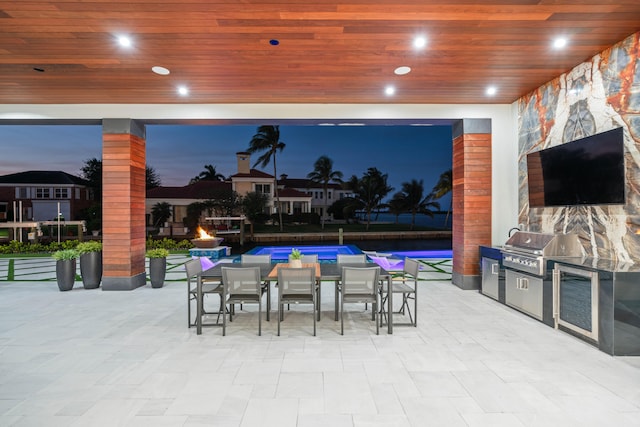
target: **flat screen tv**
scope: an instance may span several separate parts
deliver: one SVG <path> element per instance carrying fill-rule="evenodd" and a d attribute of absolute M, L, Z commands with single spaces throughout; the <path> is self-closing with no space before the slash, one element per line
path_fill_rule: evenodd
<path fill-rule="evenodd" d="M 625 176 L 623 128 L 615 129 L 528 154 L 527 156 L 529 201 L 530 207 L 617 204 L 625 204 Z"/>

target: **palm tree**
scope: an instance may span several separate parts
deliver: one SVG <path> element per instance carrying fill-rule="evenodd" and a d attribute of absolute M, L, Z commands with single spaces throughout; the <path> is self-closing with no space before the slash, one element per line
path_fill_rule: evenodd
<path fill-rule="evenodd" d="M 395 193 L 391 200 L 387 204 L 388 212 L 395 216 L 395 224 L 399 224 L 399 215 L 407 211 L 406 202 L 401 192 Z"/>
<path fill-rule="evenodd" d="M 249 192 L 242 198 L 241 203 L 244 213 L 250 222 L 250 234 L 253 238 L 254 230 L 254 224 L 263 222 L 264 217 L 268 217 L 264 212 L 265 209 L 269 201 L 269 197 L 267 194 L 255 192 Z"/>
<path fill-rule="evenodd" d="M 362 178 L 358 179 L 354 174 L 345 185 L 349 189 L 354 192 L 356 198 L 362 205 L 367 217 L 367 223 L 366 230 L 368 231 L 370 224 L 372 211 L 378 208 L 382 205 L 382 199 L 394 189 L 387 185 L 388 174 L 382 174 L 377 168 L 373 167 L 368 169 Z"/>
<path fill-rule="evenodd" d="M 453 182 L 452 175 L 452 169 L 449 169 L 441 174 L 437 183 L 432 190 L 434 199 L 439 199 L 445 195 L 452 191 Z M 451 199 L 445 220 L 444 226 L 446 227 L 450 213 L 452 209 L 452 201 Z"/>
<path fill-rule="evenodd" d="M 314 170 L 307 175 L 307 178 L 316 183 L 322 184 L 324 199 L 324 205 L 323 214 L 321 218 L 321 228 L 324 229 L 326 213 L 327 213 L 328 186 L 331 181 L 341 184 L 343 175 L 342 172 L 333 170 L 333 161 L 327 156 L 323 155 L 318 158 L 314 164 Z"/>
<path fill-rule="evenodd" d="M 250 146 L 247 151 L 250 153 L 265 151 L 257 160 L 253 167 L 259 164 L 264 168 L 273 158 L 274 182 L 274 189 L 276 201 L 276 208 L 279 218 L 280 231 L 283 231 L 282 213 L 280 207 L 280 202 L 277 184 L 277 176 L 276 154 L 279 150 L 281 152 L 285 147 L 285 143 L 280 140 L 279 126 L 265 125 L 258 127 L 257 132 L 252 138 L 250 142 Z"/>
<path fill-rule="evenodd" d="M 154 220 L 154 226 L 158 227 L 165 222 L 171 217 L 172 213 L 171 205 L 167 202 L 160 202 L 153 205 L 151 213 Z"/>
<path fill-rule="evenodd" d="M 401 193 L 408 209 L 412 216 L 411 229 L 413 230 L 415 223 L 415 215 L 418 213 L 423 213 L 429 216 L 433 217 L 432 206 L 439 210 L 439 203 L 432 201 L 433 197 L 433 193 L 428 194 L 427 196 L 423 198 L 424 189 L 423 180 L 418 181 L 413 178 L 411 181 L 402 183 L 402 189 Z"/>
<path fill-rule="evenodd" d="M 222 181 L 226 180 L 224 175 L 217 172 L 216 167 L 210 164 L 204 166 L 205 170 L 198 175 L 200 176 L 201 180 L 207 180 Z"/>

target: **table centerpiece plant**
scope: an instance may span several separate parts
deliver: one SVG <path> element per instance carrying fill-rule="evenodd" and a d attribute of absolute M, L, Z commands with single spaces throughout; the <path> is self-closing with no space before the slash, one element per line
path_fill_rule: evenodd
<path fill-rule="evenodd" d="M 302 266 L 302 260 L 303 254 L 297 249 L 293 248 L 289 257 L 289 262 L 291 267 L 294 268 L 301 268 Z"/>

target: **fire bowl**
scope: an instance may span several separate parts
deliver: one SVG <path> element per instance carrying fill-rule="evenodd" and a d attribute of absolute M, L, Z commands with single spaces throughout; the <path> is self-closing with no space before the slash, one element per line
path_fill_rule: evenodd
<path fill-rule="evenodd" d="M 214 238 L 209 239 L 205 239 L 199 238 L 191 239 L 192 244 L 193 244 L 198 248 L 204 249 L 208 249 L 216 247 L 225 239 L 217 237 L 216 237 Z"/>

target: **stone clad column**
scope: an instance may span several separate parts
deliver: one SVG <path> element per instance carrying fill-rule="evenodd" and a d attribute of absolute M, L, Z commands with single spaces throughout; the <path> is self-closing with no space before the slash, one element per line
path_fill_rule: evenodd
<path fill-rule="evenodd" d="M 145 126 L 131 119 L 104 119 L 103 124 L 103 187 L 102 206 L 103 258 L 103 290 L 131 290 L 146 284 L 145 260 L 145 191 L 146 179 L 145 174 L 146 160 L 145 145 Z"/>
<path fill-rule="evenodd" d="M 453 272 L 452 283 L 463 289 L 480 289 L 479 245 L 491 245 L 491 206 L 492 192 L 491 123 L 490 119 L 464 119 L 453 124 L 453 242 Z"/>

